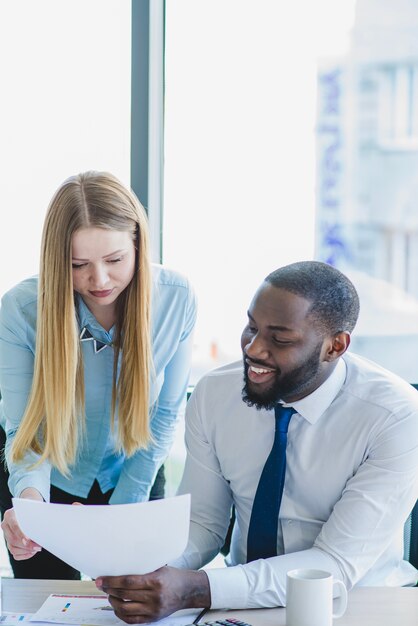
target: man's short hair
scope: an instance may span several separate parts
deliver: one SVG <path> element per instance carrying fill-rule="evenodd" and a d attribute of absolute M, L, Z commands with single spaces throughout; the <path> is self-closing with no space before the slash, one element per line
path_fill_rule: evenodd
<path fill-rule="evenodd" d="M 274 286 L 288 291 L 304 298 L 312 303 L 309 312 L 310 317 L 314 320 L 325 333 L 333 335 L 343 331 L 352 332 L 358 319 L 359 309 L 359 300 L 357 292 L 351 281 L 341 272 L 335 268 L 325 263 L 316 261 L 302 261 L 285 266 L 274 271 L 267 276 L 265 281 Z"/>

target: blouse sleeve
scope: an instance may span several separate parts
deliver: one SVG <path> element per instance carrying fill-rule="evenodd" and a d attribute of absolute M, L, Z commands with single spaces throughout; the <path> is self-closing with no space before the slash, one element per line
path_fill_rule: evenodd
<path fill-rule="evenodd" d="M 193 338 L 193 330 L 196 318 L 196 301 L 193 291 L 189 289 L 185 311 L 183 328 L 173 355 L 164 368 L 164 381 L 151 418 L 151 430 L 153 441 L 147 449 L 139 451 L 131 457 L 125 460 L 119 479 L 110 500 L 111 504 L 146 501 L 149 497 L 150 490 L 159 468 L 165 460 L 171 447 L 179 418 L 183 415 L 186 401 L 187 388 L 189 379 Z"/>
<path fill-rule="evenodd" d="M 39 456 L 32 452 L 27 452 L 22 461 L 18 463 L 11 462 L 10 451 L 15 435 L 25 411 L 32 384 L 34 364 L 34 348 L 28 338 L 28 334 L 30 330 L 34 331 L 17 299 L 9 292 L 3 297 L 0 312 L 0 380 L 2 425 L 5 430 L 7 438 L 5 452 L 7 465 L 10 474 L 9 488 L 13 496 L 18 497 L 25 488 L 32 487 L 40 492 L 45 501 L 49 501 L 50 481 L 50 465 L 46 461 L 34 469 L 28 468 L 38 461 Z"/>

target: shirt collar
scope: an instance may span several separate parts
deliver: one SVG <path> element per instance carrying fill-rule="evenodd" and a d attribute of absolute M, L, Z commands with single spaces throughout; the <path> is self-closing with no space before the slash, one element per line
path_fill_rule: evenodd
<path fill-rule="evenodd" d="M 344 360 L 340 358 L 330 376 L 326 379 L 322 385 L 309 395 L 290 404 L 303 418 L 305 418 L 309 423 L 313 424 L 320 418 L 336 397 L 345 381 L 346 375 L 346 365 Z M 290 406 L 285 403 L 284 406 Z"/>
<path fill-rule="evenodd" d="M 86 327 L 90 330 L 91 334 L 97 339 L 101 340 L 106 343 L 111 342 L 113 338 L 114 328 L 113 326 L 108 332 L 101 326 L 89 309 L 83 300 L 82 297 L 77 294 L 76 302 L 77 306 L 79 326 L 81 332 Z"/>

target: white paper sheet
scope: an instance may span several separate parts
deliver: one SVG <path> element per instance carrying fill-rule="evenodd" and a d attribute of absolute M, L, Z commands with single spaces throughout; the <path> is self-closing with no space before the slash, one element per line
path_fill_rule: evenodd
<path fill-rule="evenodd" d="M 106 596 L 84 596 L 60 594 L 51 594 L 45 601 L 38 611 L 30 617 L 30 622 L 37 622 L 76 625 L 105 626 L 122 626 L 124 623 L 116 617 L 113 610 L 107 610 L 109 606 L 108 600 Z"/>
<path fill-rule="evenodd" d="M 32 613 L 7 612 L 3 612 L 0 618 L 0 622 L 1 626 L 20 626 L 23 622 L 26 626 L 32 616 Z"/>
<path fill-rule="evenodd" d="M 125 626 L 125 623 L 117 618 L 113 611 L 108 611 L 109 604 L 106 596 L 88 596 L 57 594 L 51 594 L 36 613 L 30 616 L 31 625 L 27 624 L 24 626 L 40 626 L 47 623 L 88 626 Z M 200 613 L 200 609 L 185 609 L 153 623 L 153 626 L 183 626 L 191 623 Z M 20 626 L 18 622 L 3 625 L 6 626 Z"/>
<path fill-rule="evenodd" d="M 93 578 L 108 575 L 143 574 L 153 571 L 181 555 L 187 545 L 190 516 L 190 493 L 181 496 L 136 504 L 114 505 L 94 505 L 78 506 L 40 502 L 24 499 L 13 499 L 13 504 L 19 525 L 25 534 L 40 545 L 83 573 Z"/>

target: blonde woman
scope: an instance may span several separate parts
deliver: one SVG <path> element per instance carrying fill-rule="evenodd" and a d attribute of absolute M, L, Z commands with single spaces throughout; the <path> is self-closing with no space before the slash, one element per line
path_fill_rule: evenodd
<path fill-rule="evenodd" d="M 196 313 L 195 298 L 187 280 L 176 272 L 150 264 L 146 215 L 135 195 L 109 173 L 87 172 L 64 181 L 51 201 L 44 224 L 39 281 L 35 276 L 20 283 L 3 297 L 0 312 L 0 414 L 7 466 L 0 477 L 0 502 L 3 521 L 2 526 L 16 578 L 77 578 L 80 574 L 24 536 L 17 524 L 9 495 L 44 501 L 118 504 L 147 500 L 158 471 L 169 451 L 176 422 L 184 404 L 189 373 L 192 336 Z"/>

